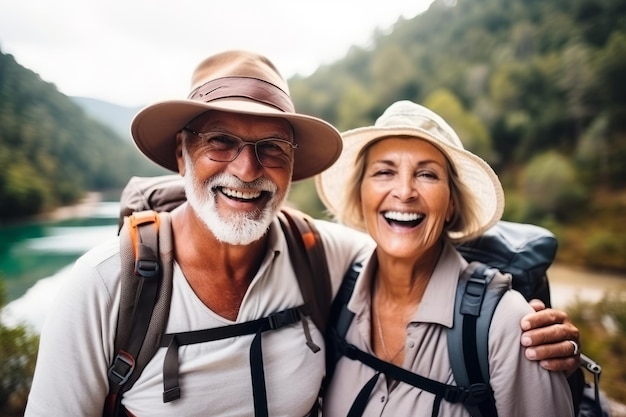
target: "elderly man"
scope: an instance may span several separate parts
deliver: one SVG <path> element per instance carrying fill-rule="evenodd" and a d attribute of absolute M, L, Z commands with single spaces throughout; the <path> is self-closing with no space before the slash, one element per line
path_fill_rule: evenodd
<path fill-rule="evenodd" d="M 287 196 L 291 182 L 318 174 L 332 164 L 342 151 L 341 137 L 334 127 L 319 119 L 295 112 L 285 80 L 266 57 L 242 51 L 229 51 L 206 58 L 194 71 L 189 99 L 160 102 L 139 111 L 132 124 L 132 135 L 139 149 L 154 162 L 180 174 L 184 179 L 187 201 L 171 213 L 174 248 L 173 290 L 166 333 L 171 334 L 248 322 L 303 303 L 287 250 L 286 240 L 276 216 Z M 242 416 L 246 415 L 307 416 L 316 401 L 324 372 L 324 354 L 310 349 L 304 341 L 311 338 L 316 345 L 324 347 L 323 335 L 311 322 L 309 326 L 295 324 L 264 333 L 262 361 L 266 403 L 258 405 L 250 375 L 250 335 L 183 346 L 178 351 L 180 396 L 163 400 L 165 348 L 159 350 L 121 401 L 127 416 Z M 108 389 L 107 371 L 116 354 L 113 347 L 120 296 L 120 241 L 116 238 L 97 246 L 78 260 L 42 331 L 39 358 L 25 416 L 101 416 Z M 566 339 L 578 339 L 578 331 L 561 311 L 545 310 L 524 318 L 528 339 L 532 359 L 547 360 L 544 367 L 559 370 L 572 370 L 577 362 Z M 316 221 L 328 262 L 334 292 L 351 263 L 371 253 L 372 243 L 365 235 L 332 222 Z"/>

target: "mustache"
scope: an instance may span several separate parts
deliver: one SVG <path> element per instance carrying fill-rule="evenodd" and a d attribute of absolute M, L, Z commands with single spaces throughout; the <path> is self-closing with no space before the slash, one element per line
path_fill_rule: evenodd
<path fill-rule="evenodd" d="M 227 188 L 242 188 L 275 194 L 279 187 L 272 181 L 264 177 L 258 178 L 253 181 L 249 182 L 242 181 L 237 177 L 227 173 L 220 173 L 207 179 L 204 184 L 207 189 L 220 188 L 224 187 Z"/>

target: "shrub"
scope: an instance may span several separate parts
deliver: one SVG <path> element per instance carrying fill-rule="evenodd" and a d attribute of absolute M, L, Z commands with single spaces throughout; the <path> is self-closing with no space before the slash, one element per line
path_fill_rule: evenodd
<path fill-rule="evenodd" d="M 6 325 L 2 320 L 2 310 L 0 309 L 0 357 L 0 402 L 0 415 L 11 415 L 15 413 L 23 413 L 25 407 L 27 396 L 30 390 L 36 361 L 39 339 L 38 335 L 34 334 L 27 326 L 21 325 L 13 327 Z M 0 307 L 4 307 L 5 293 L 3 284 L 0 279 Z"/>
<path fill-rule="evenodd" d="M 611 398 L 622 403 L 626 402 L 626 369 L 623 365 L 623 359 L 626 354 L 626 294 L 607 294 L 600 302 L 593 303 L 578 301 L 570 305 L 567 310 L 573 323 L 579 328 L 582 342 L 583 342 L 582 351 L 600 365 L 603 369 L 599 387 Z"/>
<path fill-rule="evenodd" d="M 614 269 L 626 269 L 626 237 L 622 233 L 605 230 L 593 231 L 585 242 L 585 249 L 587 261 L 589 265 Z"/>

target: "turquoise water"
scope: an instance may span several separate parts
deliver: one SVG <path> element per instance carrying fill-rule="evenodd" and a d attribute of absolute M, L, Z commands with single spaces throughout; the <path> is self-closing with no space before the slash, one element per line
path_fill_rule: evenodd
<path fill-rule="evenodd" d="M 4 283 L 7 303 L 22 297 L 31 287 L 41 279 L 51 276 L 74 262 L 77 258 L 106 237 L 115 235 L 117 231 L 117 222 L 119 211 L 119 203 L 111 202 L 101 202 L 95 208 L 89 217 L 53 222 L 40 222 L 11 226 L 0 227 L 0 277 Z"/>

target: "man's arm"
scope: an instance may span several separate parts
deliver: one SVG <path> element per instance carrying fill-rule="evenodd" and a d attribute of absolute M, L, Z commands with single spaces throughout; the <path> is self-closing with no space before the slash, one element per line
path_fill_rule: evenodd
<path fill-rule="evenodd" d="M 575 348 L 580 345 L 578 328 L 571 322 L 566 312 L 558 310 L 546 308 L 542 301 L 534 299 L 530 301 L 531 306 L 535 309 L 535 313 L 528 314 L 521 319 L 521 327 L 523 331 L 521 338 L 521 344 L 526 347 L 525 355 L 528 360 L 540 361 L 540 365 L 547 370 L 556 371 L 565 371 L 569 375 L 577 369 L 580 363 L 579 349 Z"/>

